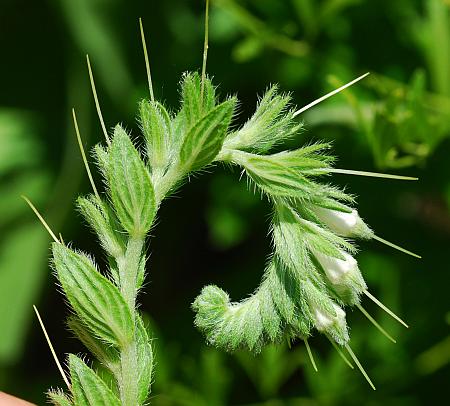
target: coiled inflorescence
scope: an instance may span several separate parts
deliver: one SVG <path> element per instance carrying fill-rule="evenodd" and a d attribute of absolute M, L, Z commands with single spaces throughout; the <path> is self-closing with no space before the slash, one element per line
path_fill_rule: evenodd
<path fill-rule="evenodd" d="M 253 117 L 240 129 L 233 132 L 225 138 L 218 160 L 240 166 L 257 189 L 269 198 L 273 206 L 272 232 L 274 249 L 260 285 L 252 295 L 240 302 L 231 302 L 227 293 L 215 286 L 206 286 L 192 305 L 197 313 L 195 323 L 205 333 L 209 343 L 230 350 L 244 346 L 257 353 L 265 343 L 298 337 L 304 339 L 310 336 L 313 328 L 330 336 L 339 344 L 344 345 L 349 339 L 344 307 L 358 304 L 362 293 L 366 290 L 366 285 L 353 256 L 355 249 L 347 237 L 369 239 L 374 235 L 352 207 L 353 197 L 334 187 L 318 180 L 329 173 L 333 159 L 327 152 L 331 145 L 325 143 L 309 145 L 299 149 L 270 154 L 271 148 L 285 139 L 296 135 L 301 129 L 289 106 L 290 96 L 277 94 L 276 88 L 272 86 L 261 100 Z"/>

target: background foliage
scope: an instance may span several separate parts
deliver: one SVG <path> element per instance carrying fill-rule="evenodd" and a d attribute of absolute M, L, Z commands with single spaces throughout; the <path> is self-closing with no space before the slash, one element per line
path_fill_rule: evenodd
<path fill-rule="evenodd" d="M 153 401 L 155 405 L 254 405 L 427 404 L 442 397 L 449 378 L 450 343 L 449 339 L 448 260 L 446 255 L 450 238 L 450 3 L 446 0 L 284 0 L 212 0 L 209 69 L 222 95 L 239 93 L 242 122 L 247 118 L 269 83 L 279 83 L 282 90 L 292 91 L 295 102 L 302 105 L 364 72 L 371 71 L 371 77 L 349 91 L 312 109 L 304 118 L 307 131 L 292 146 L 319 139 L 333 140 L 339 168 L 378 170 L 420 176 L 420 182 L 408 183 L 353 177 L 335 177 L 335 181 L 358 195 L 359 211 L 377 233 L 424 255 L 421 263 L 373 242 L 361 244 L 360 267 L 370 287 L 382 300 L 409 321 L 411 328 L 406 332 L 371 305 L 366 306 L 398 340 L 397 346 L 384 339 L 357 311 L 349 315 L 353 345 L 379 389 L 374 394 L 360 375 L 348 369 L 324 338 L 310 340 L 318 360 L 319 374 L 312 371 L 302 342 L 291 348 L 269 348 L 257 357 L 242 352 L 231 356 L 207 347 L 194 326 L 190 304 L 204 284 L 216 282 L 236 298 L 245 296 L 257 285 L 269 252 L 267 203 L 250 193 L 238 173 L 227 173 L 221 168 L 192 181 L 162 207 L 159 224 L 152 233 L 149 282 L 141 299 L 155 331 L 158 362 Z M 182 72 L 200 68 L 203 30 L 203 1 L 50 0 L 2 0 L 0 6 L 0 48 L 2 52 L 0 115 L 0 388 L 43 405 L 45 388 L 61 382 L 31 309 L 32 302 L 38 305 L 59 353 L 85 351 L 69 334 L 62 322 L 66 311 L 47 264 L 49 239 L 18 195 L 25 193 L 43 210 L 53 227 L 81 248 L 101 254 L 87 228 L 73 210 L 76 195 L 89 190 L 71 123 L 70 108 L 76 106 L 84 142 L 90 146 L 102 139 L 90 92 L 84 54 L 90 54 L 108 127 L 120 122 L 137 135 L 136 111 L 139 99 L 148 95 L 137 21 L 140 15 L 145 20 L 156 95 L 174 107 L 178 101 L 177 85 Z"/>

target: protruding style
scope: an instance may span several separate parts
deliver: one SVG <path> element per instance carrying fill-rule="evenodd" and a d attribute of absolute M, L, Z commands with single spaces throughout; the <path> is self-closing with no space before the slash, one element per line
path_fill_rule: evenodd
<path fill-rule="evenodd" d="M 406 254 L 414 257 L 419 259 L 423 258 L 421 256 L 410 251 L 402 247 L 387 240 L 375 235 L 373 235 L 373 238 L 378 241 L 388 246 Z"/>
<path fill-rule="evenodd" d="M 315 371 L 318 372 L 318 369 L 313 356 L 310 346 L 307 339 L 303 339 L 303 340 L 305 344 L 310 361 Z"/>
<path fill-rule="evenodd" d="M 396 320 L 401 324 L 407 328 L 409 328 L 409 326 L 399 317 L 391 310 L 388 308 L 381 302 L 368 291 L 367 290 L 363 293 L 368 297 L 376 304 L 392 317 Z"/>
<path fill-rule="evenodd" d="M 357 304 L 358 309 L 359 309 L 370 322 L 386 337 L 391 341 L 396 344 L 396 340 L 382 327 L 379 324 L 360 304 Z"/>
<path fill-rule="evenodd" d="M 349 87 L 368 76 L 371 72 L 368 72 L 363 75 L 362 75 L 348 83 L 317 99 L 293 113 L 293 117 L 294 117 L 302 113 L 312 107 L 316 105 L 330 97 L 344 90 Z"/>
<path fill-rule="evenodd" d="M 38 310 L 34 304 L 33 308 L 36 314 L 38 320 L 43 332 L 51 352 L 57 366 L 57 367 L 61 374 L 63 379 L 67 386 L 69 390 L 71 389 L 71 385 L 67 377 L 57 356 L 48 334 L 42 320 Z"/>
<path fill-rule="evenodd" d="M 83 161 L 87 174 L 93 190 L 97 198 L 100 200 L 100 197 L 93 179 L 87 159 L 83 145 L 80 133 L 76 116 L 75 109 L 72 109 L 72 113 L 77 139 Z"/>
<path fill-rule="evenodd" d="M 87 64 L 88 68 L 90 81 L 94 99 L 97 112 L 103 133 L 106 141 L 108 145 L 110 144 L 110 140 L 104 122 L 96 90 L 94 78 L 90 62 L 89 55 L 86 55 Z"/>
<path fill-rule="evenodd" d="M 150 66 L 147 47 L 144 30 L 143 25 L 142 18 L 139 18 L 139 22 L 141 38 L 143 50 L 145 61 L 147 77 L 150 95 L 151 100 L 153 101 L 155 100 L 154 95 Z"/>
<path fill-rule="evenodd" d="M 344 174 L 361 176 L 372 177 L 399 180 L 410 180 L 415 181 L 419 179 L 416 177 L 403 176 L 399 175 L 381 173 L 366 171 L 362 171 L 342 169 L 334 168 L 330 168 L 329 171 L 331 173 Z"/>
<path fill-rule="evenodd" d="M 206 74 L 206 68 L 208 52 L 209 42 L 209 0 L 206 0 L 205 14 L 204 37 L 203 61 L 202 63 L 201 90 L 200 97 L 203 103 L 204 90 L 205 86 Z"/>
<path fill-rule="evenodd" d="M 354 353 L 351 348 L 347 343 L 345 346 L 345 347 L 355 363 L 373 390 L 376 390 L 376 388 L 369 377 L 365 370 Z"/>
<path fill-rule="evenodd" d="M 30 207 L 48 232 L 52 238 L 56 243 L 60 243 L 59 239 L 51 229 L 50 227 L 43 217 L 39 212 L 35 206 L 33 204 L 27 197 L 22 195 L 22 197 L 27 203 Z"/>
<path fill-rule="evenodd" d="M 332 338 L 328 335 L 326 335 L 328 339 L 332 345 L 339 355 L 348 366 L 352 369 L 354 369 L 354 367 L 352 363 L 350 362 L 341 349 Z"/>

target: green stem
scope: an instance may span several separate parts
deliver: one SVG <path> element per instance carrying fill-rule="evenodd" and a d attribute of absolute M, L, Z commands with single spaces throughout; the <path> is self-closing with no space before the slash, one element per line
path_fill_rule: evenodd
<path fill-rule="evenodd" d="M 137 370 L 136 343 L 134 339 L 131 343 L 122 349 L 120 359 L 120 368 L 119 387 L 121 402 L 123 406 L 138 406 L 138 389 L 137 385 L 138 381 Z"/>
<path fill-rule="evenodd" d="M 135 308 L 137 291 L 136 286 L 137 276 L 144 243 L 144 239 L 141 238 L 137 239 L 130 237 L 124 257 L 118 258 L 118 264 L 120 280 L 120 289 L 123 297 L 130 308 L 133 319 L 134 320 L 136 312 Z M 139 404 L 138 399 L 138 387 L 136 343 L 135 337 L 130 343 L 121 349 L 120 360 L 120 369 L 119 376 L 117 376 L 121 400 L 123 406 L 135 406 Z"/>
<path fill-rule="evenodd" d="M 152 180 L 154 181 L 155 195 L 157 204 L 158 206 L 161 202 L 171 190 L 180 180 L 185 172 L 179 165 L 175 165 L 167 171 L 163 176 L 157 177 Z"/>
<path fill-rule="evenodd" d="M 136 286 L 136 282 L 144 241 L 141 237 L 136 239 L 131 237 L 130 236 L 124 256 L 118 260 L 119 273 L 120 279 L 120 290 L 132 313 L 133 318 L 135 314 L 135 304 L 137 291 Z"/>

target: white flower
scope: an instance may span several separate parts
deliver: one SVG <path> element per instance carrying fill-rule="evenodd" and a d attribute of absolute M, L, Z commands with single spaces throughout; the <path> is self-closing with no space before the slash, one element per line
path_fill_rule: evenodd
<path fill-rule="evenodd" d="M 344 258 L 345 259 L 341 259 L 315 252 L 314 255 L 324 270 L 327 277 L 332 284 L 343 284 L 348 275 L 354 274 L 358 272 L 358 266 L 357 262 L 351 255 L 344 251 L 339 251 Z"/>
<path fill-rule="evenodd" d="M 345 237 L 353 237 L 372 238 L 372 231 L 367 226 L 358 214 L 357 210 L 353 209 L 351 213 L 328 209 L 316 206 L 313 210 L 319 219 L 333 231 L 339 235 Z"/>
<path fill-rule="evenodd" d="M 340 326 L 345 325 L 345 319 L 346 313 L 342 308 L 337 305 L 333 303 L 333 308 L 337 314 L 333 315 L 319 308 L 314 306 L 312 310 L 313 310 L 313 316 L 315 320 L 315 325 L 318 331 L 326 331 L 333 327 L 333 325 Z"/>

